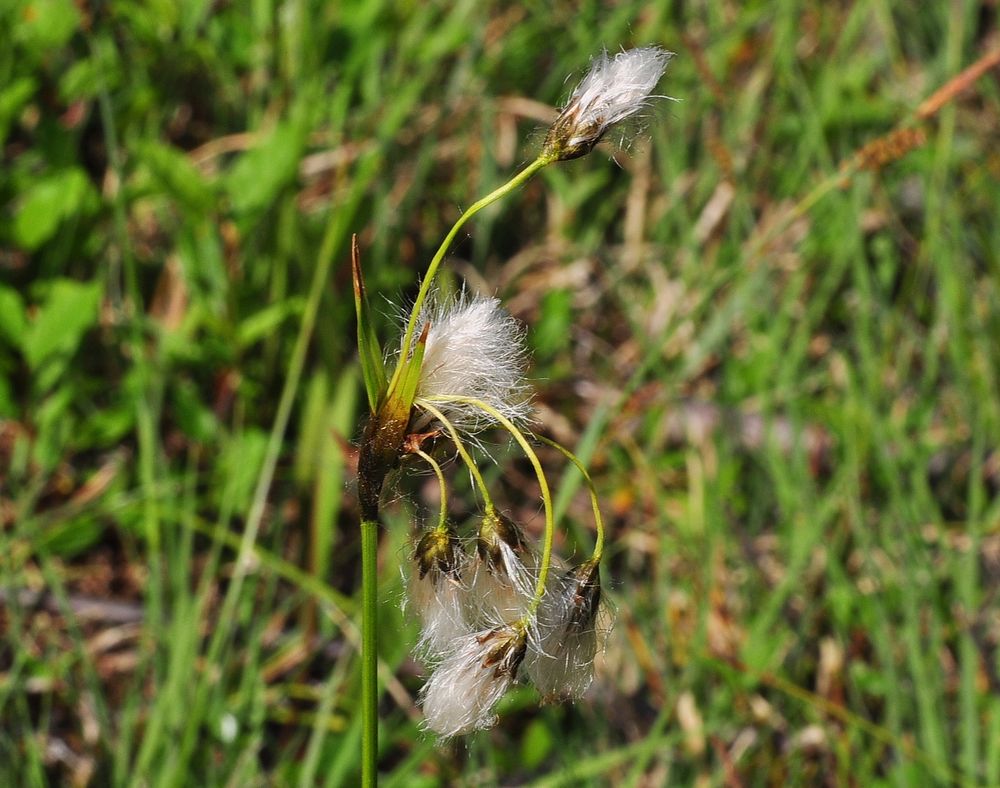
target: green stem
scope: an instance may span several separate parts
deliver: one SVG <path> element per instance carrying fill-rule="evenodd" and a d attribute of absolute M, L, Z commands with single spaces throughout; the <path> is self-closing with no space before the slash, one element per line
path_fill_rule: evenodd
<path fill-rule="evenodd" d="M 477 465 L 465 447 L 456 428 L 448 418 L 437 408 L 425 400 L 421 400 L 418 405 L 435 417 L 447 430 L 456 448 L 469 470 L 484 499 L 484 506 L 487 511 L 494 510 L 494 505 L 485 482 Z"/>
<path fill-rule="evenodd" d="M 452 242 L 465 223 L 483 209 L 505 196 L 528 180 L 538 171 L 556 160 L 553 156 L 543 153 L 523 170 L 517 174 L 507 182 L 473 204 L 459 218 L 446 236 L 429 264 L 414 303 L 403 339 L 398 363 L 388 387 L 388 391 L 392 392 L 397 382 L 404 361 L 408 358 L 416 328 L 423 305 L 429 293 L 439 267 Z"/>
<path fill-rule="evenodd" d="M 415 453 L 426 461 L 432 468 L 438 478 L 440 491 L 439 520 L 437 527 L 439 531 L 447 531 L 447 484 L 440 465 L 429 455 L 425 452 L 418 449 Z"/>
<path fill-rule="evenodd" d="M 377 562 L 378 522 L 374 520 L 361 520 L 362 581 L 362 638 L 361 661 L 362 717 L 362 788 L 375 788 L 377 781 L 378 726 L 377 708 L 378 698 L 377 675 Z"/>
<path fill-rule="evenodd" d="M 533 466 L 537 477 L 543 501 L 545 520 L 545 530 L 542 553 L 534 598 L 526 616 L 534 615 L 545 593 L 547 577 L 551 563 L 554 534 L 554 523 L 552 502 L 547 480 L 538 457 L 522 433 L 510 420 L 494 407 L 483 401 L 476 398 L 459 396 L 440 396 L 427 399 L 417 399 L 416 404 L 437 416 L 440 412 L 432 405 L 431 401 L 468 404 L 481 410 L 493 418 L 507 430 L 518 443 Z"/>
<path fill-rule="evenodd" d="M 559 451 L 576 466 L 582 475 L 589 489 L 595 521 L 595 529 L 596 533 L 594 549 L 591 560 L 599 562 L 602 556 L 605 538 L 605 531 L 603 519 L 599 506 L 599 501 L 595 486 L 588 472 L 583 464 L 575 454 L 558 443 L 543 436 L 535 435 L 537 439 Z"/>

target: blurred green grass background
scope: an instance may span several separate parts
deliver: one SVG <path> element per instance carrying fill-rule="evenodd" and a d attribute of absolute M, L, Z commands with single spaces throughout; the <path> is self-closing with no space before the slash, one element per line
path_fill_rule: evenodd
<path fill-rule="evenodd" d="M 455 281 L 499 296 L 529 328 L 539 424 L 589 461 L 611 527 L 607 576 L 617 617 L 590 694 L 578 705 L 540 707 L 528 688 L 505 699 L 498 728 L 441 748 L 419 729 L 420 668 L 408 657 L 416 632 L 398 608 L 409 525 L 436 501 L 425 480 L 399 481 L 418 503 L 387 506 L 383 536 L 381 762 L 385 785 L 1000 785 L 1000 85 L 994 68 L 923 124 L 925 144 L 837 181 L 840 164 L 911 117 L 922 100 L 999 43 L 995 2 L 766 3 L 259 1 L 246 3 L 15 0 L 0 8 L 0 670 L 0 782 L 6 785 L 354 785 L 359 763 L 357 629 L 358 543 L 350 448 L 364 407 L 356 361 L 348 243 L 357 231 L 384 342 L 434 248 L 459 211 L 533 157 L 546 121 L 597 50 L 654 43 L 678 52 L 661 87 L 677 99 L 656 115 L 642 142 L 556 167 L 474 222 L 449 257 Z M 585 551 L 591 537 L 587 498 L 575 473 L 562 474 L 563 553 Z M 538 524 L 528 468 L 500 461 L 505 506 Z"/>

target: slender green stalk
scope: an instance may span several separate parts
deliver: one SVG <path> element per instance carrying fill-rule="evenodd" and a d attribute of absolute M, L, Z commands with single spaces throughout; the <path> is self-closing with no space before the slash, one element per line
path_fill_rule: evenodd
<path fill-rule="evenodd" d="M 510 193 L 532 177 L 535 173 L 555 160 L 553 156 L 544 153 L 504 184 L 480 199 L 461 215 L 444 239 L 428 266 L 414 303 L 401 345 L 400 362 L 396 367 L 387 390 L 392 391 L 397 383 L 401 369 L 405 366 L 403 362 L 408 358 L 417 324 L 424 303 L 430 291 L 438 269 L 454 239 L 465 223 L 483 209 Z"/>
<path fill-rule="evenodd" d="M 489 511 L 495 508 L 487 486 L 476 463 L 465 447 L 457 430 L 448 418 L 437 408 L 425 400 L 420 400 L 419 406 L 431 413 L 447 430 L 456 448 L 469 470 L 484 499 L 484 506 Z"/>
<path fill-rule="evenodd" d="M 362 639 L 361 662 L 362 716 L 362 788 L 374 788 L 377 783 L 378 726 L 377 709 L 378 696 L 377 675 L 377 564 L 378 522 L 374 520 L 361 520 L 362 579 Z"/>
<path fill-rule="evenodd" d="M 592 560 L 600 562 L 602 556 L 605 538 L 605 529 L 602 515 L 600 511 L 598 495 L 594 484 L 588 472 L 583 464 L 575 454 L 557 442 L 542 436 L 535 435 L 536 439 L 556 449 L 575 465 L 582 475 L 588 487 L 595 520 L 595 544 L 592 556 Z"/>
<path fill-rule="evenodd" d="M 415 453 L 426 461 L 432 468 L 438 479 L 440 491 L 439 518 L 437 528 L 441 531 L 447 531 L 447 484 L 440 465 L 429 455 L 425 452 L 418 449 Z"/>
<path fill-rule="evenodd" d="M 476 398 L 459 396 L 441 396 L 425 399 L 420 397 L 415 403 L 420 407 L 424 408 L 437 417 L 440 413 L 431 402 L 450 402 L 467 404 L 478 408 L 501 424 L 518 443 L 533 466 L 538 480 L 544 507 L 545 523 L 545 530 L 542 553 L 534 598 L 528 612 L 528 616 L 533 615 L 545 594 L 547 578 L 551 562 L 554 533 L 554 523 L 552 502 L 547 480 L 538 457 L 521 431 L 505 416 L 492 406 L 485 402 Z"/>

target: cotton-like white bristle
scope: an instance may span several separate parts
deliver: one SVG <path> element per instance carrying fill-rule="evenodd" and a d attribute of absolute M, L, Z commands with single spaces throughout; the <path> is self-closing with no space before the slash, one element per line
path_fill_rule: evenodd
<path fill-rule="evenodd" d="M 550 131 L 546 141 L 546 150 L 557 158 L 568 159 L 587 154 L 604 135 L 610 127 L 638 114 L 648 105 L 653 92 L 673 54 L 655 45 L 620 52 L 610 58 L 605 51 L 595 59 L 589 71 L 575 90 Z"/>
<path fill-rule="evenodd" d="M 411 576 L 409 584 L 409 602 L 419 617 L 422 625 L 420 638 L 415 652 L 428 662 L 436 662 L 453 649 L 456 642 L 470 632 L 471 627 L 467 619 L 469 590 L 460 580 L 432 570 L 421 579 L 415 571 Z"/>
<path fill-rule="evenodd" d="M 527 613 L 534 595 L 536 579 L 536 562 L 521 528 L 507 516 L 490 506 L 483 515 L 476 538 L 476 557 L 472 560 L 469 575 L 470 592 L 468 599 L 470 607 L 469 616 L 473 623 L 499 620 L 510 621 L 521 619 Z"/>
<path fill-rule="evenodd" d="M 620 52 L 610 59 L 605 51 L 599 56 L 570 99 L 569 105 L 578 107 L 581 124 L 597 123 L 606 127 L 619 122 L 641 110 L 661 77 L 672 54 L 658 47 L 645 47 Z"/>
<path fill-rule="evenodd" d="M 530 414 L 530 390 L 523 378 L 528 356 L 522 326 L 502 308 L 498 299 L 463 294 L 451 303 L 443 304 L 435 301 L 426 308 L 422 317 L 429 327 L 417 392 L 417 398 L 466 397 L 481 400 L 515 423 L 526 420 Z M 491 416 L 475 406 L 462 403 L 438 402 L 437 406 L 456 427 L 467 432 L 473 432 L 496 423 Z"/>
<path fill-rule="evenodd" d="M 434 671 L 420 693 L 427 728 L 443 737 L 449 737 L 491 727 L 497 722 L 494 708 L 515 680 L 526 649 L 524 634 L 512 627 L 504 626 L 469 634 L 460 639 L 452 652 Z"/>
<path fill-rule="evenodd" d="M 546 700 L 576 699 L 582 696 L 592 682 L 594 661 L 598 643 L 598 628 L 596 622 L 600 600 L 600 594 L 587 576 L 582 578 L 571 573 L 553 575 L 539 606 L 525 661 L 525 669 L 530 680 Z"/>
<path fill-rule="evenodd" d="M 491 566 L 481 559 L 473 560 L 470 569 L 470 592 L 467 597 L 467 615 L 474 623 L 493 619 L 516 620 L 524 616 L 529 607 L 534 594 L 535 577 L 533 556 L 526 553 L 523 558 L 531 563 L 526 563 L 507 543 L 499 542 L 498 549 L 501 559 L 498 566 Z"/>

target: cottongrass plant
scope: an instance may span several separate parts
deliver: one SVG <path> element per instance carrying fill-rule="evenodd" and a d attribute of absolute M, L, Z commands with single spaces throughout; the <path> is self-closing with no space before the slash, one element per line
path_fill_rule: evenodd
<path fill-rule="evenodd" d="M 414 540 L 408 584 L 409 607 L 422 622 L 417 652 L 433 670 L 420 695 L 427 729 L 446 738 L 493 726 L 496 704 L 517 680 L 530 679 L 545 700 L 580 698 L 590 684 L 598 639 L 604 529 L 594 487 L 585 468 L 569 450 L 530 431 L 530 389 L 524 378 L 527 357 L 523 329 L 496 299 L 463 294 L 449 301 L 435 293 L 435 279 L 444 256 L 463 225 L 482 209 L 509 194 L 546 166 L 585 155 L 617 124 L 644 114 L 672 53 L 654 46 L 597 56 L 547 134 L 539 156 L 505 184 L 473 204 L 454 224 L 429 264 L 403 329 L 391 376 L 372 324 L 356 240 L 352 250 L 360 359 L 370 410 L 359 450 L 358 477 L 362 542 L 362 785 L 374 786 L 377 774 L 376 561 L 380 496 L 386 477 L 408 457 L 429 467 L 437 477 L 441 494 L 437 523 L 419 531 Z M 489 427 L 507 432 L 534 467 L 546 524 L 539 546 L 530 544 L 522 528 L 496 507 L 473 453 L 483 453 L 479 434 Z M 532 442 L 550 445 L 580 469 L 590 491 L 597 539 L 590 559 L 566 568 L 552 556 L 555 526 L 549 483 Z M 474 532 L 463 539 L 449 518 L 447 477 L 434 453 L 457 455 L 471 476 L 483 506 Z"/>

